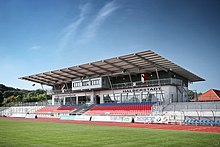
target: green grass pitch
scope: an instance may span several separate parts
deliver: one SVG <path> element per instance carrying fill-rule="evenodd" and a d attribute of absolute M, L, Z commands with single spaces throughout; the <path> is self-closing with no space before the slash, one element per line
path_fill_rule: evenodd
<path fill-rule="evenodd" d="M 105 126 L 84 125 L 72 124 L 66 124 L 46 122 L 19 121 L 12 120 L 0 120 L 0 146 L 3 147 L 66 147 L 70 146 L 75 147 L 155 147 L 159 146 L 166 147 L 176 147 L 174 146 L 183 147 L 220 147 L 220 134 L 210 133 L 202 133 L 182 131 L 170 131 L 150 129 L 136 128 L 115 127 Z"/>

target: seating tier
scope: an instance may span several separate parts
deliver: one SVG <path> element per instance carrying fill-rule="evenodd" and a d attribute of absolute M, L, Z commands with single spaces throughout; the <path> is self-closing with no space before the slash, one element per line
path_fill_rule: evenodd
<path fill-rule="evenodd" d="M 46 106 L 39 110 L 34 113 L 69 113 L 74 110 L 80 107 L 77 105 L 73 106 Z"/>
<path fill-rule="evenodd" d="M 115 103 L 117 104 L 105 104 L 97 105 L 85 113 L 86 114 L 91 115 L 95 114 L 102 115 L 108 114 L 117 115 L 146 115 L 150 113 L 151 111 L 151 107 L 152 107 L 154 103 L 123 103 L 119 104 Z"/>

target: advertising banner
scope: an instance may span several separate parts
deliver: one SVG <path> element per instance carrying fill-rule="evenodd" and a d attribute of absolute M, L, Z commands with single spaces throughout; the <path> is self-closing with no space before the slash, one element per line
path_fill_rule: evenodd
<path fill-rule="evenodd" d="M 154 122 L 155 123 L 168 123 L 169 121 L 169 116 L 156 116 Z"/>
<path fill-rule="evenodd" d="M 123 117 L 122 123 L 123 122 L 132 122 L 132 117 L 128 116 L 127 116 Z"/>
<path fill-rule="evenodd" d="M 135 116 L 134 121 L 137 122 L 144 122 L 142 123 L 149 122 L 153 122 L 155 118 L 154 116 Z"/>
<path fill-rule="evenodd" d="M 73 115 L 62 115 L 61 117 L 60 115 L 60 120 L 74 120 L 75 116 Z"/>
<path fill-rule="evenodd" d="M 30 119 L 35 118 L 36 118 L 37 115 L 35 114 L 27 114 L 25 118 L 32 118 Z"/>
<path fill-rule="evenodd" d="M 13 114 L 9 117 L 21 117 L 25 118 L 26 116 L 26 114 Z"/>
<path fill-rule="evenodd" d="M 72 115 L 66 116 L 68 115 L 64 115 L 60 117 L 60 120 L 72 120 L 85 121 L 90 121 L 90 117 L 92 116 L 77 115 Z"/>
<path fill-rule="evenodd" d="M 151 123 L 168 123 L 169 121 L 169 116 L 135 116 L 134 121 L 136 122 Z"/>
<path fill-rule="evenodd" d="M 110 121 L 115 122 L 122 122 L 123 116 L 110 116 Z"/>
<path fill-rule="evenodd" d="M 92 116 L 91 121 L 110 121 L 110 116 Z"/>
<path fill-rule="evenodd" d="M 126 116 L 92 116 L 91 121 L 97 121 L 112 122 L 132 122 L 132 117 Z"/>

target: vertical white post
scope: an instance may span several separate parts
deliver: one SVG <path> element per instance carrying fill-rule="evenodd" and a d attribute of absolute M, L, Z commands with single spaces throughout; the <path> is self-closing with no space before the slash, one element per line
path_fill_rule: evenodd
<path fill-rule="evenodd" d="M 133 82 L 131 77 L 130 72 L 127 71 L 128 75 L 129 73 L 129 78 L 132 86 L 133 96 L 133 103 L 134 101 L 134 100 L 136 97 L 134 89 Z"/>
<path fill-rule="evenodd" d="M 66 97 L 63 97 L 63 105 L 67 104 L 66 103 Z"/>
<path fill-rule="evenodd" d="M 100 94 L 100 102 L 101 104 L 105 102 L 104 101 L 103 94 Z"/>
<path fill-rule="evenodd" d="M 164 99 L 161 86 L 159 75 L 157 68 L 156 69 L 156 73 L 158 81 L 159 89 L 160 87 L 162 100 L 164 103 Z"/>
<path fill-rule="evenodd" d="M 52 105 L 54 105 L 54 96 L 52 96 Z"/>
<path fill-rule="evenodd" d="M 108 74 L 108 78 L 111 89 L 113 94 L 114 100 L 115 101 L 116 101 L 115 96 L 114 90 L 109 76 Z"/>
<path fill-rule="evenodd" d="M 78 102 L 78 96 L 76 96 L 76 104 L 80 104 Z"/>

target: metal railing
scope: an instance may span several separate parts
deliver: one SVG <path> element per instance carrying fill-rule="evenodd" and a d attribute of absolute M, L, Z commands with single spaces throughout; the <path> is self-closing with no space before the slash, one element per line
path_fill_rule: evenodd
<path fill-rule="evenodd" d="M 38 102 L 12 102 L 8 104 L 5 104 L 4 107 L 12 107 L 27 106 L 47 106 L 48 104 L 48 102 L 44 101 L 40 101 Z"/>
<path fill-rule="evenodd" d="M 173 78 L 164 78 L 166 79 L 154 80 L 148 80 L 144 82 L 140 81 L 132 82 L 126 82 L 122 83 L 112 84 L 112 88 L 115 89 L 133 88 L 145 87 L 158 86 L 159 86 L 160 83 L 161 86 L 168 85 L 182 86 L 182 80 Z M 64 94 L 72 93 L 75 91 L 71 89 L 64 89 L 62 90 L 53 90 L 47 91 L 47 94 L 59 94 L 66 93 Z M 109 88 L 110 90 L 110 87 Z"/>
<path fill-rule="evenodd" d="M 169 85 L 182 86 L 182 80 L 171 78 L 165 78 L 167 79 L 153 80 L 148 80 L 144 82 L 139 81 L 135 82 L 131 82 L 121 83 L 111 85 L 113 86 L 113 89 L 118 89 L 129 88 L 146 87 L 155 86 L 159 86 L 159 82 L 161 86 L 165 85 Z"/>

